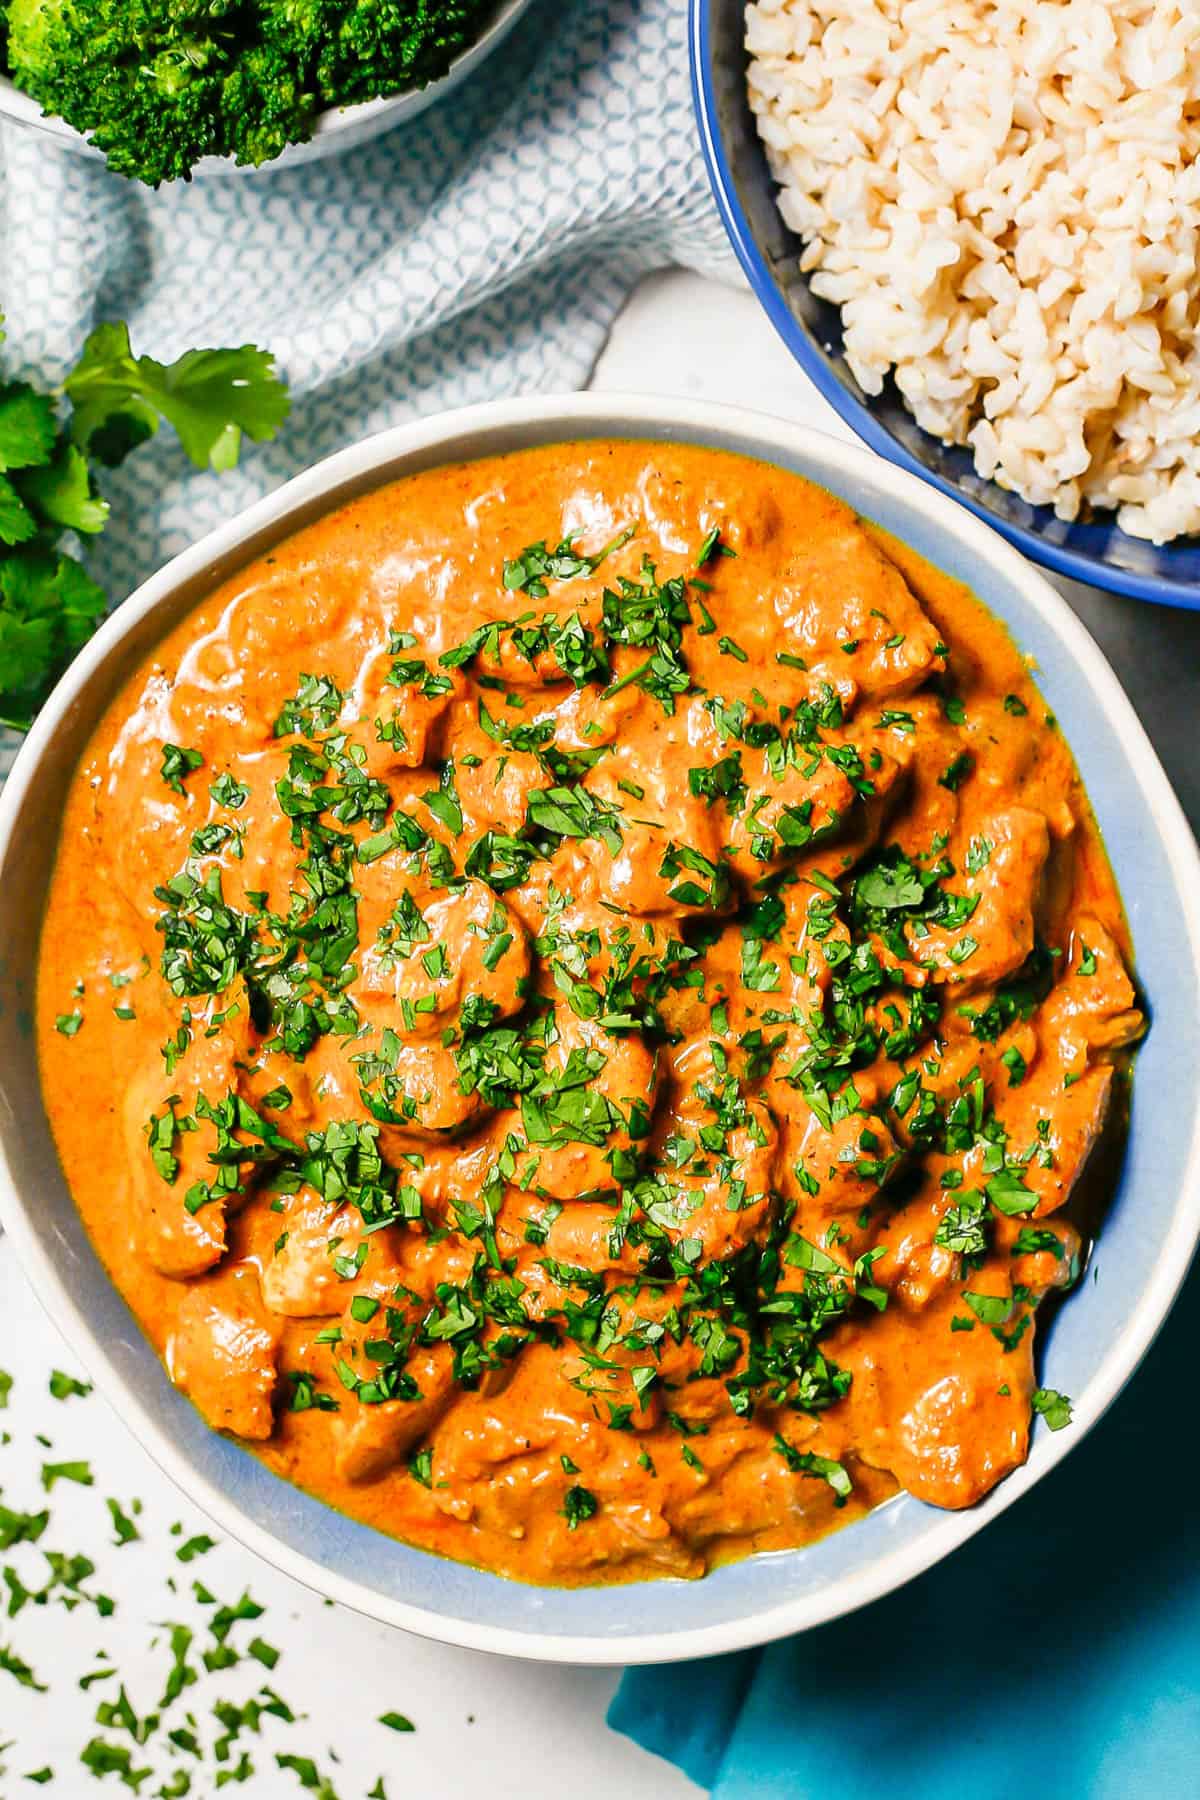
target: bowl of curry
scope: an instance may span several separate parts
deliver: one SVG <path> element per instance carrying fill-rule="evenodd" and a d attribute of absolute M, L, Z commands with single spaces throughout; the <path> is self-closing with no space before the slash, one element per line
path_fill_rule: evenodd
<path fill-rule="evenodd" d="M 383 435 L 303 476 L 149 582 L 83 653 L 29 737 L 3 800 L 2 1214 L 40 1294 L 136 1433 L 226 1529 L 339 1600 L 452 1642 L 570 1660 L 649 1661 L 759 1642 L 858 1606 L 945 1554 L 1049 1469 L 1120 1389 L 1167 1310 L 1197 1238 L 1194 1030 L 1199 942 L 1195 845 L 1127 701 L 1066 604 L 984 526 L 868 454 L 782 423 L 715 408 L 597 397 L 496 405 Z"/>

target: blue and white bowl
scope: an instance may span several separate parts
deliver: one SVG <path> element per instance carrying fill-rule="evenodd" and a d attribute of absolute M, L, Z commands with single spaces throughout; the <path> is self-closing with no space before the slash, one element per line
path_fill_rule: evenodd
<path fill-rule="evenodd" d="M 114 614 L 65 674 L 24 745 L 0 801 L 0 1218 L 39 1297 L 97 1384 L 155 1460 L 222 1529 L 321 1594 L 388 1623 L 465 1647 L 570 1663 L 647 1663 L 722 1652 L 779 1638 L 844 1614 L 909 1580 L 971 1538 L 1065 1457 L 1128 1381 L 1171 1306 L 1200 1234 L 1200 1065 L 1194 1046 L 1200 1007 L 1200 858 L 1187 823 L 1128 700 L 1085 629 L 1040 574 L 967 511 L 883 459 L 778 419 L 692 402 L 601 394 L 500 402 L 390 430 L 318 465 L 172 561 Z M 1012 630 L 1077 755 L 1126 900 L 1153 1026 L 1137 1067 L 1128 1155 L 1091 1278 L 1055 1316 L 1042 1351 L 1042 1381 L 1074 1397 L 1074 1425 L 1053 1435 L 1038 1421 L 1028 1462 L 972 1511 L 948 1515 L 903 1496 L 814 1546 L 727 1565 L 698 1583 L 669 1580 L 578 1591 L 524 1586 L 411 1549 L 338 1514 L 270 1474 L 250 1453 L 211 1432 L 171 1383 L 95 1255 L 64 1183 L 43 1110 L 30 1025 L 38 935 L 64 798 L 79 756 L 105 707 L 138 662 L 199 601 L 232 573 L 317 516 L 383 483 L 432 466 L 549 442 L 611 436 L 711 445 L 788 467 L 828 487 L 973 589 Z"/>
<path fill-rule="evenodd" d="M 868 445 L 962 503 L 1036 561 L 1065 576 L 1140 599 L 1200 610 L 1200 538 L 1158 547 L 1120 531 L 1113 516 L 1099 513 L 1086 522 L 1058 520 L 1050 507 L 1036 507 L 978 474 L 968 449 L 944 444 L 918 427 L 890 378 L 879 396 L 865 395 L 845 359 L 839 308 L 815 296 L 800 269 L 801 241 L 782 220 L 776 202 L 776 188 L 746 95 L 745 0 L 691 0 L 690 32 L 694 97 L 702 144 L 718 206 L 733 246 L 755 294 L 778 333 L 825 398 Z"/>

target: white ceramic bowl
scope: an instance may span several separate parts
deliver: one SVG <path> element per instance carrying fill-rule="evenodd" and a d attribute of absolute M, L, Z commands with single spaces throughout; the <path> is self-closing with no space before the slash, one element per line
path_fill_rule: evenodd
<path fill-rule="evenodd" d="M 408 93 L 321 112 L 310 139 L 287 147 L 278 158 L 258 166 L 238 166 L 231 158 L 205 157 L 194 167 L 193 176 L 255 175 L 287 169 L 365 144 L 401 123 L 408 122 L 451 92 L 503 41 L 533 0 L 500 0 L 492 23 L 473 44 L 463 51 L 440 80 Z M 85 157 L 99 160 L 102 155 L 85 136 L 57 116 L 48 115 L 7 77 L 0 73 L 0 117 L 8 118 Z"/>
<path fill-rule="evenodd" d="M 590 395 L 502 402 L 404 426 L 351 448 L 310 470 L 173 561 L 125 603 L 77 658 L 36 722 L 0 800 L 0 1217 L 40 1298 L 96 1382 L 150 1453 L 218 1526 L 312 1588 L 380 1620 L 462 1646 L 572 1663 L 659 1662 L 758 1644 L 830 1620 L 891 1590 L 957 1548 L 1037 1483 L 1095 1423 L 1135 1369 L 1170 1308 L 1200 1233 L 1200 1061 L 1194 1053 L 1200 1011 L 1200 860 L 1189 827 L 1128 701 L 1085 629 L 1037 571 L 965 509 L 867 451 L 769 417 L 687 401 Z M 384 482 L 434 465 L 549 442 L 601 436 L 699 442 L 772 461 L 820 481 L 974 588 L 1036 660 L 1042 689 L 1077 754 L 1123 890 L 1154 1020 L 1135 1081 L 1130 1143 L 1121 1185 L 1105 1224 L 1095 1273 L 1056 1315 L 1042 1351 L 1042 1380 L 1074 1397 L 1075 1423 L 1053 1436 L 1038 1422 L 1028 1462 L 972 1511 L 947 1515 L 902 1496 L 811 1548 L 748 1559 L 695 1582 L 663 1581 L 571 1592 L 522 1586 L 391 1542 L 272 1477 L 249 1453 L 211 1432 L 175 1390 L 97 1261 L 62 1179 L 42 1108 L 29 1027 L 37 937 L 64 794 L 83 746 L 108 701 L 144 654 L 219 582 L 311 519 Z"/>

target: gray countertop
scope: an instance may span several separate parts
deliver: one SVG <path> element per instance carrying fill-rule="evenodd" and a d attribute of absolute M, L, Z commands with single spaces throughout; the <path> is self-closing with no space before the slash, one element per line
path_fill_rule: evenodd
<path fill-rule="evenodd" d="M 1200 833 L 1200 613 L 1158 606 L 1107 593 L 1066 580 L 1055 583 L 1094 636 L 1111 663 L 1152 740 L 1193 827 Z"/>

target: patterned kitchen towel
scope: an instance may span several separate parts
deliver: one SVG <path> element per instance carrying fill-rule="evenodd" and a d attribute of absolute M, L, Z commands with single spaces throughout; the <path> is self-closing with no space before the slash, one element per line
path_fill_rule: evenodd
<path fill-rule="evenodd" d="M 1196 1433 L 1179 1399 L 1200 1328 L 1200 1271 L 1196 1268 L 1142 1369 L 1092 1434 L 1032 1492 L 944 1563 L 866 1609 L 758 1652 L 628 1672 L 608 1715 L 610 1724 L 679 1766 L 716 1800 L 1197 1800 L 1200 1795 L 1200 1511 L 1196 1504 Z"/>
<path fill-rule="evenodd" d="M 707 185 L 692 119 L 684 0 L 538 0 L 515 31 L 447 100 L 367 146 L 313 164 L 250 176 L 216 176 L 151 192 L 13 125 L 0 127 L 0 308 L 7 316 L 6 369 L 59 380 L 98 320 L 127 318 L 136 352 L 168 359 L 195 345 L 254 342 L 272 349 L 293 388 L 294 416 L 274 445 L 247 448 L 235 475 L 195 474 L 165 432 L 105 485 L 114 510 L 88 566 L 119 599 L 167 558 L 308 464 L 382 427 L 444 408 L 527 391 L 559 391 L 583 385 L 623 299 L 643 272 L 674 262 L 732 276 L 733 265 Z"/>

